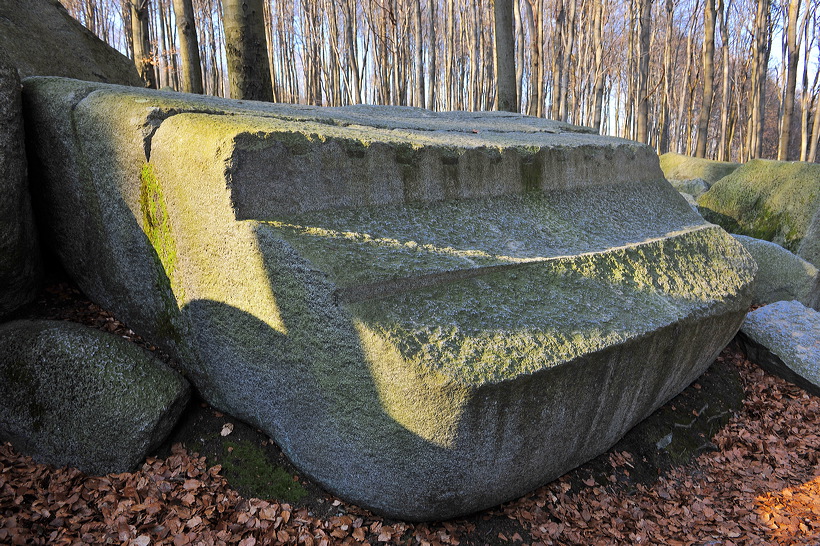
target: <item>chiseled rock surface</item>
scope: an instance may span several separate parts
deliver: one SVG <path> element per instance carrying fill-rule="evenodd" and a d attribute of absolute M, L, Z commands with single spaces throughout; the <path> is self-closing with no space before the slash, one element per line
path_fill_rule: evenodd
<path fill-rule="evenodd" d="M 633 142 L 596 136 L 574 126 L 506 113 L 435 113 L 409 108 L 361 107 L 326 109 L 219 100 L 50 79 L 27 80 L 26 95 L 48 177 L 43 192 L 50 204 L 52 229 L 62 261 L 86 293 L 183 361 L 195 385 L 212 404 L 268 432 L 298 467 L 336 494 L 385 514 L 410 520 L 442 519 L 478 510 L 520 495 L 604 451 L 634 425 L 700 375 L 738 330 L 750 302 L 755 265 L 748 253 L 722 229 L 706 223 L 663 178 L 652 149 Z"/>
<path fill-rule="evenodd" d="M 0 48 L 0 174 L 0 267 L 0 320 L 34 299 L 41 276 L 41 265 L 29 195 L 24 140 L 20 80 L 14 67 L 9 64 L 4 53 Z"/>
<path fill-rule="evenodd" d="M 32 76 L 60 76 L 90 81 L 112 83 L 142 87 L 144 83 L 140 78 L 133 62 L 98 38 L 80 23 L 71 17 L 58 0 L 1 0 L 0 5 L 0 48 L 6 51 L 10 60 L 19 71 L 21 78 Z"/>
<path fill-rule="evenodd" d="M 716 183 L 698 199 L 699 209 L 706 219 L 723 227 L 729 232 L 774 242 L 793 252 L 820 268 L 820 244 L 817 240 L 820 233 L 820 165 L 803 162 L 791 162 L 755 159 L 748 162 Z"/>
<path fill-rule="evenodd" d="M 160 444 L 170 431 L 188 400 L 190 390 L 187 381 L 143 349 L 119 337 L 84 326 L 67 322 L 18 320 L 0 324 L 0 439 L 12 442 L 18 450 L 34 457 L 37 461 L 58 466 L 73 466 L 91 474 L 131 471 L 142 461 L 150 449 Z"/>
<path fill-rule="evenodd" d="M 753 304 L 767 304 L 775 302 L 797 300 L 809 307 L 820 310 L 820 271 L 812 264 L 774 243 L 741 235 L 733 235 L 754 258 L 758 266 L 753 297 Z"/>
<path fill-rule="evenodd" d="M 809 308 L 796 301 L 780 301 L 760 308 L 750 313 L 744 322 L 738 338 L 748 357 L 768 371 L 781 377 L 801 387 L 816 396 L 820 396 L 820 312 Z"/>

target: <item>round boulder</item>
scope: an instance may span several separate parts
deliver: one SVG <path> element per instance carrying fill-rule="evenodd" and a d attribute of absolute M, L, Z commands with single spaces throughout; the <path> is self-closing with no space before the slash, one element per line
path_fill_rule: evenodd
<path fill-rule="evenodd" d="M 145 350 L 117 336 L 69 322 L 19 320 L 0 325 L 0 440 L 12 442 L 19 451 L 34 457 L 37 461 L 58 466 L 72 466 L 90 474 L 131 471 L 142 461 L 149 450 L 163 441 L 174 425 L 188 401 L 190 389 L 187 381 Z"/>

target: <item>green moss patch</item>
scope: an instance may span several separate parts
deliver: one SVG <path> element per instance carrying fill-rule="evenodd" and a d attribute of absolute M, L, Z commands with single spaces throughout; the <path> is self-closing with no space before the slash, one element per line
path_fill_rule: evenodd
<path fill-rule="evenodd" d="M 171 231 L 171 227 L 167 207 L 160 184 L 150 163 L 145 163 L 142 168 L 140 174 L 140 205 L 142 216 L 143 229 L 151 244 L 154 249 L 172 287 L 180 290 L 175 280 L 177 264 L 177 257 L 176 246 Z M 184 299 L 181 293 L 179 298 Z"/>
<path fill-rule="evenodd" d="M 737 163 L 715 161 L 691 157 L 670 152 L 660 156 L 660 166 L 666 178 L 670 180 L 680 180 L 703 179 L 711 185 L 735 171 L 741 165 Z"/>
<path fill-rule="evenodd" d="M 223 443 L 224 451 L 218 461 L 222 466 L 223 474 L 229 482 L 241 492 L 247 492 L 256 497 L 266 499 L 275 499 L 287 502 L 298 502 L 308 493 L 298 481 L 294 481 L 293 476 L 282 468 L 274 465 L 260 447 L 250 442 L 241 440 L 236 442 L 228 441 Z"/>
<path fill-rule="evenodd" d="M 777 243 L 795 252 L 806 234 L 810 221 L 820 206 L 820 165 L 798 162 L 787 162 L 763 160 L 753 160 L 718 182 L 698 200 L 699 207 L 705 218 L 731 232 Z"/>

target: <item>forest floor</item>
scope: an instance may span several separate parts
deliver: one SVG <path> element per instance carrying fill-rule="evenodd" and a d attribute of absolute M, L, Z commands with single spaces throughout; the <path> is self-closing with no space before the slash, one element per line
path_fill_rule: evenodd
<path fill-rule="evenodd" d="M 184 416 L 169 442 L 134 472 L 94 477 L 70 468 L 54 469 L 17 453 L 10 444 L 0 444 L 0 544 L 241 544 L 421 544 L 425 545 L 608 544 L 728 545 L 737 544 L 820 544 L 820 399 L 763 371 L 730 344 L 707 373 L 631 432 L 610 451 L 521 498 L 468 517 L 433 523 L 411 523 L 385 519 L 330 495 L 301 476 L 284 458 L 274 444 L 254 429 L 197 401 Z M 76 321 L 121 335 L 154 350 L 114 317 L 87 300 L 70 284 L 58 281 L 48 286 L 37 303 L 21 317 L 48 318 Z"/>

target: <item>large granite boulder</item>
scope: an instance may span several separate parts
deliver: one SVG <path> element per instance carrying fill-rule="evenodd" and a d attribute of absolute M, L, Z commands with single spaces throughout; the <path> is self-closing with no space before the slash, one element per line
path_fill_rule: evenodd
<path fill-rule="evenodd" d="M 366 107 L 327 109 L 233 101 L 44 78 L 27 80 L 25 95 L 42 163 L 53 238 L 67 268 L 87 294 L 180 359 L 199 390 L 214 405 L 268 432 L 298 467 L 336 494 L 383 513 L 410 520 L 446 518 L 475 511 L 520 495 L 604 451 L 637 423 L 699 376 L 737 331 L 749 305 L 755 266 L 751 256 L 723 230 L 705 222 L 663 178 L 652 149 L 630 141 L 600 137 L 570 125 L 506 113 L 436 113 L 410 108 Z"/>
<path fill-rule="evenodd" d="M 799 386 L 815 396 L 820 396 L 820 312 L 806 307 L 797 301 L 782 301 L 759 308 L 747 316 L 737 340 L 749 359 L 758 364 L 769 372 Z"/>
<path fill-rule="evenodd" d="M 0 48 L 0 172 L 4 173 L 0 181 L 0 249 L 0 321 L 32 300 L 36 293 L 41 273 L 41 265 L 28 188 L 27 169 L 25 153 L 20 79 L 15 68 L 8 63 L 3 52 Z"/>
<path fill-rule="evenodd" d="M 801 162 L 789 162 L 757 159 L 750 161 L 713 185 L 711 189 L 698 199 L 699 208 L 704 217 L 731 232 L 777 243 L 820 268 L 820 247 L 816 237 L 820 234 L 820 165 Z"/>
<path fill-rule="evenodd" d="M 699 158 L 669 152 L 660 156 L 660 166 L 665 177 L 671 181 L 693 181 L 698 180 L 707 186 L 711 186 L 722 178 L 729 175 L 739 167 L 739 163 L 723 162 Z M 697 187 L 703 186 L 698 183 Z"/>
<path fill-rule="evenodd" d="M 122 84 L 143 87 L 144 83 L 140 78 L 133 62 L 98 38 L 70 15 L 58 0 L 0 0 L 0 49 L 4 49 L 18 70 L 21 78 L 32 76 L 61 76 L 90 81 Z"/>
<path fill-rule="evenodd" d="M 820 271 L 813 265 L 775 243 L 740 235 L 733 235 L 756 260 L 758 266 L 752 304 L 766 304 L 782 301 L 797 300 L 809 307 L 820 310 Z"/>
<path fill-rule="evenodd" d="M 17 449 L 41 462 L 58 466 L 73 466 L 91 474 L 131 471 L 142 461 L 149 450 L 161 443 L 170 431 L 188 400 L 189 388 L 187 381 L 143 349 L 117 336 L 68 322 L 19 320 L 0 324 L 0 440 L 12 442 Z"/>

